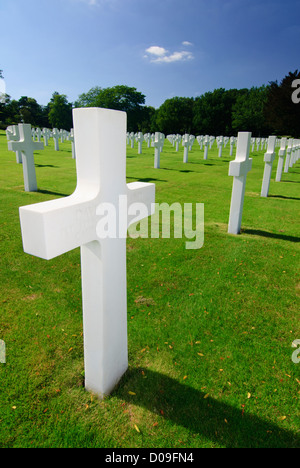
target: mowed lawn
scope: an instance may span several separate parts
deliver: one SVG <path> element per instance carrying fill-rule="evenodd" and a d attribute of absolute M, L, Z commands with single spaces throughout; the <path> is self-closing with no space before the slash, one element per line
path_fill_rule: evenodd
<path fill-rule="evenodd" d="M 215 142 L 206 162 L 196 141 L 187 164 L 183 164 L 183 147 L 177 153 L 167 139 L 161 157 L 161 169 L 154 169 L 154 148 L 143 147 L 143 155 L 127 146 L 127 182 L 140 181 L 156 183 L 156 203 L 205 203 L 205 242 L 200 250 L 186 250 L 184 239 L 127 239 L 127 254 L 129 369 L 112 395 L 101 401 L 84 389 L 84 377 L 80 253 L 78 249 L 48 262 L 23 253 L 18 207 L 70 195 L 76 187 L 76 170 L 69 141 L 60 145 L 61 151 L 55 153 L 52 139 L 46 150 L 35 153 L 38 193 L 25 193 L 21 165 L 17 165 L 14 152 L 8 152 L 5 132 L 0 131 L 0 257 L 1 271 L 0 294 L 0 339 L 6 343 L 6 364 L 0 364 L 0 448 L 23 447 L 184 448 L 207 447 L 300 447 L 299 399 L 300 395 L 300 365 L 292 362 L 292 343 L 300 337 L 299 221 L 300 207 L 300 161 L 276 184 L 275 179 L 278 156 L 274 164 L 268 199 L 260 198 L 264 151 L 252 152 L 253 170 L 248 173 L 241 236 L 228 235 L 227 231 L 233 178 L 228 176 L 229 160 L 229 143 L 219 159 Z"/>

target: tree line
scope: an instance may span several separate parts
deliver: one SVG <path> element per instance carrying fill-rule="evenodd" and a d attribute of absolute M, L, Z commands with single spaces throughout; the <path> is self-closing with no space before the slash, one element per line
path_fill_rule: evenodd
<path fill-rule="evenodd" d="M 122 85 L 107 88 L 95 87 L 80 95 L 75 103 L 69 102 L 67 96 L 54 92 L 50 101 L 46 106 L 39 105 L 34 98 L 23 96 L 18 101 L 5 94 L 0 98 L 0 128 L 4 129 L 9 125 L 20 123 L 30 123 L 33 127 L 60 128 L 68 130 L 73 127 L 72 118 L 72 108 L 77 107 L 103 107 L 127 112 L 128 126 L 128 132 L 136 132 L 140 131 L 144 133 L 159 131 L 167 135 L 171 133 L 202 135 L 236 135 L 238 131 L 250 131 L 256 136 L 268 136 L 272 134 L 300 137 L 300 105 L 292 101 L 293 83 L 300 78 L 300 72 L 296 71 L 288 74 L 280 83 L 276 81 L 260 87 L 253 87 L 249 89 L 234 89 L 226 90 L 221 88 L 194 98 L 182 97 L 176 97 L 166 100 L 158 109 L 145 105 L 146 96 L 133 87 Z M 0 78 L 4 78 L 1 69 Z"/>

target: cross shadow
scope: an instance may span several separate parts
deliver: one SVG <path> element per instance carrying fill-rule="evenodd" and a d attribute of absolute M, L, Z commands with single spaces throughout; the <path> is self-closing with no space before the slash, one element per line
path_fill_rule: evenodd
<path fill-rule="evenodd" d="M 69 194 L 65 194 L 57 192 L 46 190 L 38 189 L 38 193 L 40 193 L 48 195 L 56 195 L 62 197 L 67 197 L 71 195 Z"/>
<path fill-rule="evenodd" d="M 40 168 L 59 168 L 59 166 L 49 165 L 44 165 L 35 163 L 35 167 Z"/>
<path fill-rule="evenodd" d="M 277 233 L 273 233 L 265 231 L 252 229 L 243 229 L 242 227 L 241 232 L 243 234 L 247 234 L 265 237 L 277 239 L 284 240 L 296 243 L 300 243 L 300 237 L 297 237 L 285 235 Z"/>
<path fill-rule="evenodd" d="M 131 368 L 127 372 L 114 392 L 114 396 L 133 404 L 144 408 L 153 413 L 165 418 L 175 424 L 186 428 L 193 433 L 197 433 L 212 441 L 228 448 L 300 448 L 300 436 L 288 430 L 281 428 L 276 425 L 248 412 L 246 408 L 239 409 L 228 404 L 218 401 L 202 392 L 162 374 L 147 369 Z M 136 396 L 128 393 L 129 389 L 136 391 Z M 138 383 L 138 390 L 134 387 Z"/>
<path fill-rule="evenodd" d="M 288 197 L 280 195 L 269 195 L 269 198 L 278 198 L 290 200 L 300 200 L 300 198 L 292 197 Z"/>
<path fill-rule="evenodd" d="M 288 180 L 284 180 L 280 182 L 287 183 L 300 183 L 300 181 L 294 181 Z"/>
<path fill-rule="evenodd" d="M 167 182 L 166 180 L 153 178 L 137 178 L 139 179 L 132 177 L 125 177 L 128 179 L 132 179 L 138 182 L 143 182 L 147 183 L 156 182 Z"/>

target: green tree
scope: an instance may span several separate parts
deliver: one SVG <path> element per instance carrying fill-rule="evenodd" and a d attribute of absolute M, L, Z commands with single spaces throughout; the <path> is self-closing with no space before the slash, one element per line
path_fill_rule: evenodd
<path fill-rule="evenodd" d="M 34 98 L 31 98 L 26 96 L 22 96 L 18 101 L 20 118 L 23 123 L 27 123 L 32 125 L 33 126 L 39 126 L 42 114 L 42 109 L 41 107 Z"/>
<path fill-rule="evenodd" d="M 49 122 L 53 128 L 65 129 L 69 131 L 73 127 L 72 108 L 73 107 L 72 103 L 69 103 L 66 95 L 60 95 L 58 92 L 54 92 L 48 107 L 49 110 L 48 117 Z"/>
<path fill-rule="evenodd" d="M 236 101 L 239 91 L 235 89 L 227 90 L 220 88 L 196 98 L 194 108 L 194 132 L 198 134 L 221 135 L 232 135 L 235 133 L 232 127 L 232 108 Z"/>
<path fill-rule="evenodd" d="M 265 85 L 261 87 L 253 87 L 250 89 L 241 90 L 232 109 L 232 126 L 237 131 L 249 131 L 255 136 L 266 136 L 271 132 L 267 125 L 264 113 L 268 93 L 268 89 Z"/>
<path fill-rule="evenodd" d="M 156 117 L 156 121 L 157 129 L 165 134 L 179 133 L 180 134 L 188 133 L 192 133 L 193 129 L 193 114 L 194 98 L 175 97 L 167 100 L 159 107 Z"/>
<path fill-rule="evenodd" d="M 297 69 L 295 72 L 290 72 L 283 79 L 279 85 L 277 81 L 274 82 L 270 82 L 265 109 L 265 117 L 268 124 L 277 135 L 289 135 L 295 137 L 299 137 L 300 133 L 300 104 L 293 103 L 292 95 L 295 90 L 292 86 L 293 82 L 300 79 L 300 73 Z"/>
<path fill-rule="evenodd" d="M 123 111 L 127 113 L 127 123 L 128 131 L 137 131 L 141 122 L 142 122 L 145 115 L 144 111 L 145 97 L 142 93 L 138 92 L 135 88 L 122 85 L 106 88 L 94 87 L 87 93 L 81 94 L 75 104 L 75 107 L 99 107 Z"/>

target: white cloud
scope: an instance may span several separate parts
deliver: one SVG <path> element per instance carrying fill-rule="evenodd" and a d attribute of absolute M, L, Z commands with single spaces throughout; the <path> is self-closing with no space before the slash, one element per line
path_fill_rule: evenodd
<path fill-rule="evenodd" d="M 193 43 L 192 43 L 188 41 L 184 41 L 183 43 L 182 41 L 182 45 L 187 46 L 193 46 Z"/>
<path fill-rule="evenodd" d="M 171 63 L 192 60 L 194 57 L 192 53 L 187 51 L 176 51 L 171 53 L 163 47 L 157 46 L 152 46 L 146 49 L 146 53 L 145 58 L 149 58 L 152 63 Z"/>
<path fill-rule="evenodd" d="M 165 56 L 168 52 L 165 48 L 157 46 L 153 46 L 149 48 L 145 51 L 151 55 L 158 56 L 156 57 L 161 57 Z"/>

